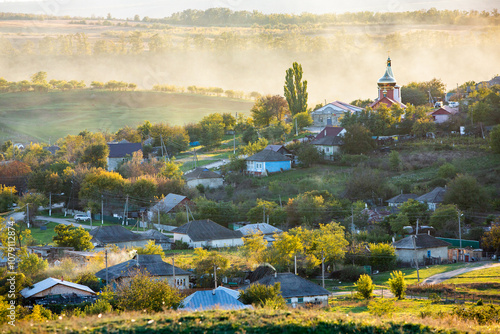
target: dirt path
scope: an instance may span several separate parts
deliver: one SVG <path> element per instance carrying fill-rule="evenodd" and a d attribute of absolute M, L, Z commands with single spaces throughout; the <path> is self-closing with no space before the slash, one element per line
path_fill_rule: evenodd
<path fill-rule="evenodd" d="M 472 271 L 484 269 L 497 266 L 500 266 L 500 263 L 496 263 L 490 262 L 481 266 L 473 267 L 466 267 L 446 272 L 439 274 L 434 275 L 429 277 L 422 282 L 422 284 L 437 284 L 456 276 Z"/>
<path fill-rule="evenodd" d="M 85 229 L 92 229 L 97 227 L 101 225 L 100 223 L 95 222 L 95 224 L 91 227 L 90 225 L 80 224 L 76 223 L 73 218 L 56 218 L 50 217 L 38 216 L 37 215 L 36 220 L 43 221 L 52 222 L 60 224 L 69 225 L 73 224 L 76 227 L 81 227 Z"/>

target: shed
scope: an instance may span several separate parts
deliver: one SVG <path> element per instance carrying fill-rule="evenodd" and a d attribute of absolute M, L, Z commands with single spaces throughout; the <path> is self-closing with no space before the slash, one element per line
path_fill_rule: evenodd
<path fill-rule="evenodd" d="M 224 227 L 208 219 L 204 220 L 195 220 L 181 226 L 171 231 L 174 236 L 174 242 L 180 240 L 187 243 L 194 248 L 206 246 L 209 247 L 226 247 L 239 246 L 243 245 L 242 234 L 240 231 L 234 231 Z"/>

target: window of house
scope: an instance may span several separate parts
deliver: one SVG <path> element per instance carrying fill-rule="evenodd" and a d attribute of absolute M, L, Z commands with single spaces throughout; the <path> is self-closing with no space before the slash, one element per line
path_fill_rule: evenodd
<path fill-rule="evenodd" d="M 256 163 L 256 169 L 262 169 L 262 163 Z"/>
<path fill-rule="evenodd" d="M 290 304 L 292 302 L 290 298 L 288 298 L 287 300 L 286 298 L 286 303 Z"/>
<path fill-rule="evenodd" d="M 298 299 L 298 303 L 303 303 L 304 302 L 304 298 L 303 297 L 299 297 Z"/>
<path fill-rule="evenodd" d="M 329 147 L 326 147 L 325 150 L 325 152 L 329 152 Z"/>

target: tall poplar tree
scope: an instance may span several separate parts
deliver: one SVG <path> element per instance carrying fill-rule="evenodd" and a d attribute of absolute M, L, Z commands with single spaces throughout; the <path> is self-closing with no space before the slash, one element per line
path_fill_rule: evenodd
<path fill-rule="evenodd" d="M 308 97 L 307 88 L 307 81 L 302 79 L 303 71 L 301 65 L 294 61 L 292 68 L 289 68 L 286 72 L 284 91 L 284 94 L 289 106 L 289 109 L 292 115 L 293 116 L 299 113 L 307 111 L 307 101 Z"/>

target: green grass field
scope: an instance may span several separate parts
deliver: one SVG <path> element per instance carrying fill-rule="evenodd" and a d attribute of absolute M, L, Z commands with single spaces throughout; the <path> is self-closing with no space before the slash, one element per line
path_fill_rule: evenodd
<path fill-rule="evenodd" d="M 36 241 L 37 245 L 44 245 L 51 244 L 52 242 L 52 237 L 55 236 L 54 228 L 60 224 L 50 222 L 44 225 L 48 229 L 44 230 L 41 230 L 40 227 L 31 228 L 31 234 L 35 241 Z"/>
<path fill-rule="evenodd" d="M 52 142 L 69 134 L 74 135 L 85 129 L 92 131 L 106 131 L 115 132 L 120 128 L 127 125 L 134 127 L 146 120 L 153 122 L 163 122 L 175 125 L 183 125 L 187 123 L 200 121 L 204 116 L 214 112 L 225 113 L 248 113 L 253 104 L 251 101 L 211 96 L 175 93 L 166 93 L 150 91 L 129 91 L 119 92 L 86 90 L 75 91 L 40 93 L 29 92 L 23 93 L 6 93 L 0 94 L 0 141 L 18 135 L 27 140 L 43 141 L 47 142 L 50 138 Z"/>

